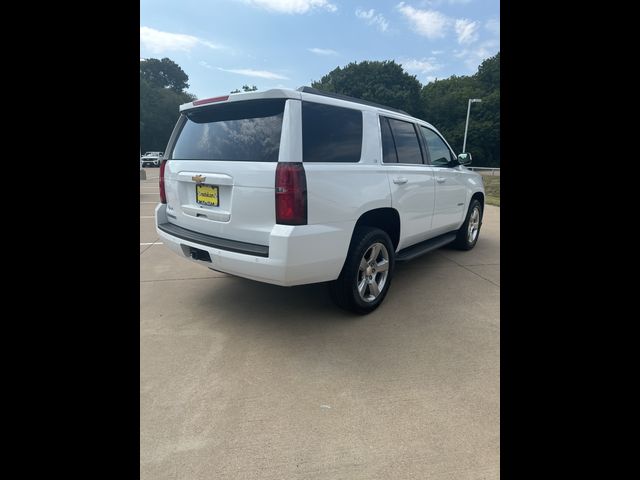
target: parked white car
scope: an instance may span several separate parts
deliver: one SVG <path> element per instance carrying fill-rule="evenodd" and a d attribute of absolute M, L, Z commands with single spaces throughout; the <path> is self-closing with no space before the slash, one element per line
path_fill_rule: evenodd
<path fill-rule="evenodd" d="M 472 161 L 468 152 L 456 156 L 447 142 L 431 124 L 394 109 L 361 100 L 302 87 L 297 90 L 277 89 L 198 100 L 181 106 L 179 119 L 170 139 L 160 173 L 161 202 L 156 209 L 156 228 L 162 242 L 177 254 L 216 271 L 283 286 L 329 281 L 333 299 L 343 308 L 362 314 L 376 309 L 388 293 L 396 262 L 406 261 L 449 243 L 462 250 L 474 248 L 480 231 L 485 198 L 482 177 L 463 166 Z"/>
<path fill-rule="evenodd" d="M 159 167 L 162 159 L 163 152 L 146 152 L 141 158 L 141 167 L 152 166 Z"/>

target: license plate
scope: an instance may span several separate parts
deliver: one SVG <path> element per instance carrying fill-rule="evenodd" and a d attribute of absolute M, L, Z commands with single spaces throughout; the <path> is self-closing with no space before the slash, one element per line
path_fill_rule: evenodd
<path fill-rule="evenodd" d="M 218 190 L 218 186 L 207 185 L 203 184 L 196 184 L 196 202 L 199 204 L 209 206 L 219 206 Z"/>

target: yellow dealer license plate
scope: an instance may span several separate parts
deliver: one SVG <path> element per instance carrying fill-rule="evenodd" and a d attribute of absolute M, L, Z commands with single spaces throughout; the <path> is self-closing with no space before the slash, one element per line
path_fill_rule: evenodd
<path fill-rule="evenodd" d="M 207 185 L 203 184 L 196 184 L 196 200 L 198 204 L 209 206 L 219 206 L 218 190 L 218 186 Z"/>

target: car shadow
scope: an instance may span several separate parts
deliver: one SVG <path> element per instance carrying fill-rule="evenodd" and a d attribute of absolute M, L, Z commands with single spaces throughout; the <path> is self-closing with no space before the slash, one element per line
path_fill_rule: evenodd
<path fill-rule="evenodd" d="M 453 265 L 453 262 L 434 252 L 407 263 L 398 263 L 389 293 L 380 307 L 368 315 L 360 315 L 339 308 L 331 299 L 328 282 L 288 287 L 283 287 L 232 276 L 211 286 L 210 294 L 201 297 L 202 307 L 207 311 L 216 312 L 216 322 L 230 318 L 232 322 L 253 323 L 257 325 L 270 324 L 285 325 L 295 323 L 298 327 L 302 324 L 310 325 L 317 324 L 325 325 L 332 324 L 355 323 L 362 321 L 369 321 L 373 318 L 397 317 L 397 310 L 401 304 L 429 301 L 431 295 L 429 291 L 421 292 L 419 299 L 413 296 L 417 276 L 428 285 L 430 278 L 430 271 L 445 265 Z"/>
<path fill-rule="evenodd" d="M 340 322 L 356 320 L 363 317 L 338 308 L 331 300 L 327 283 L 322 283 L 285 287 L 268 284 L 238 277 L 229 277 L 226 281 L 216 286 L 209 296 L 202 298 L 206 308 L 214 308 L 217 313 L 223 312 L 234 317 L 241 317 L 243 322 L 269 322 L 280 323 L 288 321 L 321 322 Z"/>

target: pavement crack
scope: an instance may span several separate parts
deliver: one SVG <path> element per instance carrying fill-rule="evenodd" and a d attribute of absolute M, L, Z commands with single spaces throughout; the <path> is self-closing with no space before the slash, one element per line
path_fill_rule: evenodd
<path fill-rule="evenodd" d="M 155 244 L 159 239 L 159 237 L 156 237 L 156 238 L 151 245 L 148 245 L 145 249 L 140 252 L 140 256 Z"/>
<path fill-rule="evenodd" d="M 478 273 L 472 270 L 466 266 L 457 262 L 456 260 L 441 253 L 441 255 L 457 265 L 462 268 L 483 279 L 487 281 L 500 289 L 500 285 Z M 468 265 L 471 266 L 475 266 L 496 265 L 500 265 L 498 264 L 479 264 L 477 265 Z"/>

